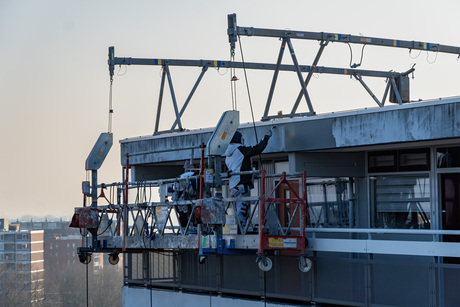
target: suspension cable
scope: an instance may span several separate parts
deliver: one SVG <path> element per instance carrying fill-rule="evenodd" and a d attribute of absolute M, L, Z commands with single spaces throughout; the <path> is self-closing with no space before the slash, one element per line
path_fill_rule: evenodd
<path fill-rule="evenodd" d="M 238 35 L 238 40 L 242 59 L 244 75 L 245 76 L 245 80 L 248 96 L 251 113 L 253 126 L 254 131 L 256 140 L 256 142 L 259 142 L 255 122 L 253 109 L 248 80 L 246 70 L 245 62 L 244 57 L 241 40 L 240 35 Z M 262 157 L 260 153 L 259 154 L 260 163 L 259 167 L 262 168 Z"/>
<path fill-rule="evenodd" d="M 89 307 L 89 286 L 88 269 L 89 263 L 86 263 L 86 292 L 86 306 Z"/>
<path fill-rule="evenodd" d="M 241 54 L 245 79 L 246 86 L 248 95 L 249 102 L 251 113 L 253 125 L 254 133 L 255 133 L 256 141 L 258 141 L 258 138 L 255 123 L 254 115 L 251 97 L 250 92 L 247 75 L 243 51 L 242 48 L 241 39 L 239 35 L 238 36 L 238 40 Z"/>

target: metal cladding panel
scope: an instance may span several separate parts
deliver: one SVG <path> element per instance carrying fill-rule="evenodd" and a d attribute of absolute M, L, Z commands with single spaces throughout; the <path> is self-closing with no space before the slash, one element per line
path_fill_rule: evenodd
<path fill-rule="evenodd" d="M 256 128 L 255 132 L 252 124 L 241 125 L 238 130 L 242 133 L 244 140 L 244 145 L 249 146 L 255 145 L 262 140 L 267 133 L 271 130 L 273 134 L 268 143 L 263 153 L 270 153 L 285 152 L 284 146 L 285 142 L 285 135 L 284 133 L 286 125 L 285 123 L 269 122 L 268 124 L 264 123 L 256 123 Z M 277 127 L 273 130 L 272 127 Z"/>
<path fill-rule="evenodd" d="M 294 151 L 315 150 L 321 148 L 332 148 L 336 147 L 336 143 L 332 133 L 332 128 L 334 119 L 328 118 L 329 119 L 314 120 L 310 120 L 303 122 L 297 122 L 285 125 L 284 129 L 285 133 L 285 143 L 286 151 Z"/>
<path fill-rule="evenodd" d="M 126 154 L 129 154 L 129 161 L 130 165 L 135 165 L 187 160 L 191 158 L 199 159 L 202 151 L 199 147 L 202 143 L 206 144 L 211 137 L 213 129 L 205 129 L 207 130 L 181 132 L 155 136 L 143 137 L 134 139 L 130 139 L 121 141 L 121 164 L 126 166 Z M 275 129 L 267 147 L 264 152 L 278 152 L 283 151 L 283 127 L 279 125 L 279 128 Z M 255 145 L 257 142 L 252 124 L 239 125 L 241 126 L 237 129 L 242 133 L 247 145 Z M 257 137 L 261 140 L 274 124 L 264 124 L 257 127 Z"/>
<path fill-rule="evenodd" d="M 201 154 L 199 146 L 208 141 L 212 133 L 208 128 L 207 130 L 188 132 L 173 133 L 156 136 L 143 137 L 139 138 L 121 141 L 121 164 L 126 166 L 126 155 L 129 155 L 129 161 L 130 165 L 157 163 L 186 160 L 192 157 L 195 159 L 199 159 Z"/>
<path fill-rule="evenodd" d="M 345 177 L 354 176 L 360 177 L 365 175 L 365 163 L 364 165 L 365 157 L 364 152 L 355 152 L 351 153 L 337 152 L 317 153 L 319 152 L 294 152 L 290 157 L 291 166 L 290 171 L 294 172 L 307 171 L 308 176 L 338 177 L 343 176 Z"/>
<path fill-rule="evenodd" d="M 460 122 L 457 115 L 459 110 L 460 105 L 458 102 L 451 104 L 445 104 L 426 106 L 426 107 L 394 109 L 390 111 L 359 115 L 345 117 L 336 119 L 331 127 L 335 142 L 337 147 L 342 147 L 390 143 L 418 141 L 460 137 Z"/>
<path fill-rule="evenodd" d="M 445 100 L 407 104 L 335 114 L 321 115 L 301 118 L 285 119 L 267 122 L 256 123 L 257 138 L 252 124 L 242 124 L 238 129 L 244 135 L 245 145 L 254 145 L 276 124 L 272 137 L 263 153 L 280 153 L 332 149 L 362 146 L 443 139 L 460 137 L 460 120 L 457 115 L 460 107 L 460 98 Z M 206 143 L 210 138 L 214 129 L 190 131 L 125 140 L 121 142 L 121 161 L 124 166 L 126 162 L 125 155 L 130 154 L 130 165 L 149 164 L 200 158 L 200 143 Z"/>
<path fill-rule="evenodd" d="M 460 137 L 460 121 L 456 115 L 459 111 L 460 102 L 456 101 L 455 103 L 423 104 L 388 107 L 374 111 L 366 111 L 320 119 L 309 118 L 308 120 L 285 124 L 285 151 L 298 151 L 327 149 L 406 142 L 430 140 Z"/>

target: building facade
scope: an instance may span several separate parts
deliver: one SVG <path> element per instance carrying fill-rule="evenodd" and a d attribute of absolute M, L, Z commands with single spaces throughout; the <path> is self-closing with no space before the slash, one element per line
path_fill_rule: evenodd
<path fill-rule="evenodd" d="M 0 300 L 2 306 L 13 306 L 18 304 L 26 306 L 40 305 L 44 299 L 44 239 L 42 230 L 36 230 L 34 231 L 4 231 L 0 232 L 0 265 L 2 268 L 0 282 Z"/>
<path fill-rule="evenodd" d="M 267 272 L 260 271 L 255 263 L 257 247 L 247 242 L 244 248 L 253 249 L 253 254 L 228 255 L 222 254 L 209 255 L 203 264 L 195 251 L 173 250 L 169 254 L 144 247 L 125 254 L 124 307 L 150 302 L 152 295 L 156 302 L 178 304 L 185 299 L 192 306 L 207 306 L 218 301 L 224 306 L 240 302 L 248 306 L 260 304 L 260 300 L 270 303 L 299 304 L 330 304 L 348 306 L 454 306 L 460 299 L 457 289 L 460 284 L 460 246 L 459 242 L 460 214 L 460 122 L 457 116 L 460 106 L 460 98 L 448 99 L 311 117 L 256 123 L 257 135 L 264 135 L 275 123 L 277 128 L 260 161 L 254 162 L 254 169 L 266 169 L 270 173 L 295 173 L 306 171 L 308 208 L 306 226 L 308 244 L 307 253 L 312 262 L 312 269 L 305 273 L 298 269 L 298 256 L 288 252 L 276 252 L 268 255 L 273 261 L 273 268 Z M 122 164 L 128 153 L 133 181 L 152 180 L 177 177 L 181 174 L 185 160 L 199 162 L 199 151 L 190 148 L 208 140 L 213 130 L 201 130 L 131 139 L 121 141 Z M 281 205 L 275 210 L 280 229 L 286 228 L 285 217 L 295 213 L 295 206 Z M 239 126 L 248 144 L 256 144 L 252 124 Z M 240 240 L 258 240 L 256 235 L 249 234 Z M 287 192 L 280 186 L 276 192 L 279 197 Z M 255 195 L 259 195 L 260 182 L 256 181 Z M 224 199 L 227 195 L 225 180 L 222 188 Z M 236 239 L 235 244 L 243 248 L 242 241 Z"/>

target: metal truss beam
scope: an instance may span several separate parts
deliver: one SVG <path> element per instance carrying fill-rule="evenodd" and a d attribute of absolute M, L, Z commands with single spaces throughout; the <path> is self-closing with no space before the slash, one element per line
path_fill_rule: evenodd
<path fill-rule="evenodd" d="M 443 53 L 455 54 L 460 56 L 460 47 L 419 41 L 412 41 L 391 39 L 375 37 L 366 37 L 348 34 L 321 32 L 314 32 L 279 29 L 281 30 L 249 27 L 238 27 L 236 21 L 236 14 L 232 14 L 228 15 L 229 22 L 228 33 L 230 43 L 236 42 L 238 36 L 251 36 L 266 37 L 287 38 L 323 41 L 347 43 L 360 44 L 389 47 L 410 49 L 411 50 L 424 50 Z"/>
<path fill-rule="evenodd" d="M 281 60 L 284 49 L 284 44 L 287 43 L 293 53 L 291 39 L 312 40 L 319 41 L 321 46 L 316 56 L 305 80 L 305 86 L 303 86 L 295 102 L 289 117 L 308 115 L 312 115 L 312 109 L 311 102 L 306 89 L 313 73 L 317 69 L 317 64 L 326 45 L 330 42 L 337 42 L 341 43 L 369 45 L 399 48 L 403 48 L 411 50 L 424 50 L 436 52 L 455 54 L 460 57 L 460 47 L 417 41 L 411 41 L 381 38 L 375 37 L 366 37 L 347 34 L 320 32 L 312 32 L 304 31 L 268 29 L 249 27 L 243 27 L 237 26 L 236 14 L 228 14 L 228 28 L 227 32 L 231 50 L 231 54 L 234 54 L 235 46 L 240 36 L 276 37 L 283 41 L 282 48 L 279 55 L 264 115 L 263 120 L 287 116 L 267 116 L 273 95 L 274 83 L 278 75 L 278 70 L 281 70 Z M 382 102 L 378 100 L 362 79 L 363 74 L 355 70 L 351 74 L 360 82 L 379 106 L 383 108 L 390 84 L 394 91 L 394 95 L 397 103 L 401 104 L 406 101 L 402 101 L 396 82 L 397 76 L 388 77 L 389 84 L 386 88 Z M 303 95 L 305 97 L 310 112 L 301 114 L 296 113 L 298 106 Z"/>
<path fill-rule="evenodd" d="M 140 58 L 118 57 L 108 62 L 109 66 L 124 65 L 162 66 L 164 65 L 186 67 L 202 67 L 227 68 L 263 70 L 276 70 L 276 64 L 267 63 L 247 62 L 219 61 L 221 60 L 194 60 L 172 59 L 154 59 Z M 368 70 L 352 69 L 307 65 L 299 65 L 300 72 L 307 73 L 311 71 L 314 73 L 331 74 L 353 76 L 356 72 L 363 76 L 387 78 L 400 75 L 400 73 L 392 71 L 384 71 Z M 287 71 L 296 72 L 297 70 L 296 65 L 280 64 L 279 67 L 279 71 Z"/>
<path fill-rule="evenodd" d="M 109 47 L 109 59 L 108 61 L 110 76 L 113 77 L 115 65 L 163 66 L 163 69 L 156 118 L 154 134 L 158 134 L 175 131 L 183 129 L 180 119 L 188 106 L 195 92 L 208 68 L 230 68 L 241 69 L 264 70 L 274 71 L 274 75 L 271 83 L 270 92 L 266 105 L 262 120 L 268 120 L 274 118 L 292 117 L 310 115 L 315 115 L 314 110 L 307 90 L 307 86 L 313 73 L 355 76 L 374 77 L 391 79 L 392 78 L 396 79 L 402 74 L 394 71 L 384 71 L 353 69 L 348 69 L 332 67 L 316 66 L 327 42 L 322 44 L 312 65 L 299 65 L 291 42 L 288 38 L 283 41 L 277 63 L 273 64 L 269 63 L 245 62 L 213 60 L 158 59 L 154 58 L 146 58 L 114 57 L 114 47 Z M 269 116 L 269 111 L 278 75 L 280 71 L 295 72 L 299 78 L 301 90 L 290 114 L 278 116 Z M 173 85 L 170 69 L 168 69 L 173 66 L 184 67 L 201 67 L 202 70 L 182 107 L 179 112 Z M 170 90 L 176 117 L 170 130 L 163 131 L 159 131 L 159 124 L 161 113 L 165 81 L 167 77 Z M 290 51 L 293 64 L 281 64 L 286 42 Z M 305 97 L 309 111 L 308 113 L 296 113 L 301 97 Z M 302 73 L 307 73 L 307 77 L 303 80 Z"/>

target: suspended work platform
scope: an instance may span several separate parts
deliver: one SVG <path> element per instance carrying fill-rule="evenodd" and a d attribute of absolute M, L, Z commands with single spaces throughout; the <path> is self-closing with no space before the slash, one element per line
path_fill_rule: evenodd
<path fill-rule="evenodd" d="M 83 261 L 93 252 L 104 252 L 114 255 L 124 252 L 138 252 L 145 249 L 158 250 L 198 250 L 201 257 L 200 262 L 204 261 L 206 256 L 212 254 L 249 254 L 258 255 L 261 269 L 271 269 L 271 260 L 266 258 L 266 253 L 275 250 L 297 250 L 303 261 L 307 261 L 305 251 L 307 240 L 305 233 L 306 209 L 306 173 L 289 175 L 281 174 L 271 192 L 265 192 L 266 184 L 270 185 L 278 175 L 265 176 L 265 170 L 260 172 L 250 172 L 236 173 L 232 175 L 247 174 L 259 175 L 261 186 L 261 195 L 237 198 L 213 198 L 197 199 L 195 191 L 204 188 L 204 176 L 194 176 L 164 180 L 137 182 L 118 183 L 99 186 L 101 193 L 98 197 L 104 199 L 109 203 L 96 208 L 90 207 L 76 208 L 73 226 L 88 229 L 97 239 L 95 247 L 80 248 L 79 253 Z M 236 204 L 239 201 L 247 202 L 250 206 L 247 226 L 243 228 L 236 214 Z M 293 204 L 293 215 L 288 217 L 282 224 L 276 214 L 265 214 L 278 209 L 277 204 Z M 293 198 L 270 197 L 281 184 L 288 186 Z M 113 196 L 122 194 L 135 199 L 135 203 L 115 204 L 116 200 L 107 197 L 106 193 Z M 161 202 L 151 202 L 146 200 L 155 197 L 154 192 L 167 193 L 161 196 L 165 200 Z M 290 186 L 291 181 L 301 182 L 302 189 L 300 193 Z M 191 187 L 193 183 L 201 182 L 202 187 Z M 300 268 L 304 270 L 311 268 L 311 262 L 308 262 L 309 268 Z M 175 200 L 168 200 L 169 196 Z M 181 200 L 177 197 L 186 198 Z"/>

